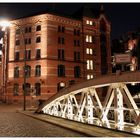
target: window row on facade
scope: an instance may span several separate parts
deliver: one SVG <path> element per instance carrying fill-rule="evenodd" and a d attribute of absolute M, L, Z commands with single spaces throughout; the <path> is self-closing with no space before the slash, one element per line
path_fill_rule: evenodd
<path fill-rule="evenodd" d="M 28 26 L 23 29 L 23 30 L 19 28 L 16 29 L 16 33 L 17 35 L 21 33 L 31 33 L 32 31 L 32 26 Z M 65 26 L 59 25 L 58 26 L 58 32 L 65 33 Z M 76 36 L 80 36 L 80 29 L 74 29 L 73 32 L 74 35 Z M 41 25 L 37 25 L 35 28 L 35 31 L 41 31 Z"/>
<path fill-rule="evenodd" d="M 58 32 L 65 33 L 65 26 L 59 25 L 58 26 Z M 73 31 L 73 35 L 76 36 L 80 36 L 80 29 L 74 29 Z"/>
<path fill-rule="evenodd" d="M 24 40 L 24 44 L 27 45 L 31 44 L 32 43 L 32 39 L 30 38 L 25 38 Z M 19 46 L 21 44 L 21 40 L 20 39 L 16 39 L 15 44 L 17 46 Z M 41 37 L 39 36 L 37 36 L 35 41 L 36 43 L 40 43 L 41 41 Z"/>
<path fill-rule="evenodd" d="M 65 71 L 65 65 L 58 65 L 57 69 L 58 77 L 65 77 L 65 73 L 66 69 Z M 81 76 L 81 70 L 80 66 L 75 66 L 74 69 L 74 77 L 76 78 L 80 78 Z M 27 78 L 31 76 L 31 66 L 27 65 L 25 66 L 27 67 L 23 67 L 24 73 Z M 35 70 L 35 76 L 37 77 L 41 76 L 41 66 L 40 65 L 36 65 Z M 19 67 L 18 66 L 14 68 L 14 78 L 19 78 Z"/>
<path fill-rule="evenodd" d="M 24 85 L 23 83 L 22 88 L 24 91 L 26 86 L 26 96 L 33 94 L 32 95 L 32 96 L 36 95 L 34 96 L 40 96 L 41 94 L 41 84 L 39 83 L 35 83 L 34 88 L 32 87 L 30 83 L 26 83 L 24 87 Z M 20 90 L 19 92 L 20 87 L 18 83 L 15 83 L 13 87 L 13 95 L 15 96 L 19 96 Z"/>
<path fill-rule="evenodd" d="M 16 29 L 16 33 L 17 35 L 21 33 L 31 33 L 32 31 L 32 27 L 30 26 L 28 26 L 23 29 L 25 30 L 23 30 L 19 28 Z M 35 31 L 41 31 L 41 25 L 37 25 Z"/>
<path fill-rule="evenodd" d="M 30 60 L 31 58 L 31 50 L 26 50 L 25 52 L 25 56 L 26 60 Z M 40 49 L 36 49 L 35 59 L 36 57 L 36 59 L 40 59 L 41 57 L 41 50 Z M 17 51 L 15 53 L 15 61 L 19 61 L 20 59 L 20 53 L 21 52 Z"/>
<path fill-rule="evenodd" d="M 24 67 L 23 66 L 24 73 L 26 77 L 30 77 L 31 75 L 31 66 L 27 65 Z M 37 77 L 41 76 L 41 66 L 40 65 L 36 65 L 35 70 L 35 76 Z M 18 66 L 14 68 L 14 78 L 18 78 L 19 76 L 19 67 Z"/>
<path fill-rule="evenodd" d="M 86 37 L 85 42 L 90 43 L 95 43 L 95 37 L 91 35 L 86 35 Z M 65 44 L 66 40 L 65 42 L 65 37 L 61 36 L 59 36 L 58 39 L 58 44 Z M 32 43 L 32 39 L 30 38 L 25 38 L 24 41 L 25 46 L 26 45 L 30 45 Z M 78 39 L 76 40 L 75 38 L 73 41 L 73 45 L 76 46 L 80 46 L 80 40 Z M 35 41 L 36 43 L 40 43 L 41 41 L 41 36 L 37 36 Z M 21 44 L 21 40 L 20 39 L 16 39 L 15 44 L 17 46 L 19 46 Z"/>

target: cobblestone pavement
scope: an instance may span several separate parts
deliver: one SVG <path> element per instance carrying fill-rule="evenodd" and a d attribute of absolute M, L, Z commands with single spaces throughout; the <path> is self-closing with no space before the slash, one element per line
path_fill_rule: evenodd
<path fill-rule="evenodd" d="M 40 121 L 24 115 L 17 112 L 16 113 L 17 107 L 15 106 L 16 107 L 12 107 L 9 105 L 1 105 L 0 103 L 0 137 L 37 137 L 83 137 L 86 135 L 82 134 L 57 126 L 44 122 Z"/>

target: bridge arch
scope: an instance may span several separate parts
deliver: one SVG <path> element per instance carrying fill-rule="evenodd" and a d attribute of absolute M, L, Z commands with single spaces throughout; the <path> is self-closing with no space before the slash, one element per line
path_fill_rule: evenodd
<path fill-rule="evenodd" d="M 108 75 L 96 78 L 96 79 L 89 80 L 85 82 L 66 88 L 59 92 L 43 104 L 38 110 L 38 112 L 41 111 L 46 114 L 53 115 L 55 116 L 82 122 L 83 123 L 93 124 L 109 128 L 118 129 L 118 130 L 127 131 L 140 134 L 140 110 L 134 100 L 126 85 L 132 83 L 139 83 L 140 81 L 140 71 L 135 71 L 137 72 L 132 72 L 124 73 L 117 75 Z M 99 96 L 99 91 L 97 90 L 103 87 L 108 87 L 108 88 L 105 99 L 102 102 Z"/>

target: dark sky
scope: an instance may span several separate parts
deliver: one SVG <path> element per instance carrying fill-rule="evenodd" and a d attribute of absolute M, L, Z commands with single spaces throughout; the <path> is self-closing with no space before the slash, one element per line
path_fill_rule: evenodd
<path fill-rule="evenodd" d="M 103 3 L 106 14 L 111 22 L 112 30 L 111 35 L 112 33 L 112 38 L 117 38 L 125 32 L 134 30 L 140 26 L 140 3 Z M 60 3 L 53 3 L 55 4 L 47 3 L 0 3 L 0 18 L 6 17 L 9 18 L 18 18 L 24 16 L 33 14 L 39 12 L 47 10 L 55 7 L 55 9 L 59 12 L 63 13 L 63 12 L 68 14 L 72 13 L 80 8 L 82 6 L 86 4 L 82 3 L 62 3 L 58 2 Z M 85 3 L 91 6 L 92 7 L 99 8 L 102 3 Z"/>

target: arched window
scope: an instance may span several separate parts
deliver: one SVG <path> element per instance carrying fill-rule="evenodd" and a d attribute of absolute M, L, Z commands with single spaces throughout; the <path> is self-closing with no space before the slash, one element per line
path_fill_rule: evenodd
<path fill-rule="evenodd" d="M 13 89 L 13 94 L 14 96 L 18 96 L 19 94 L 19 84 L 15 83 Z"/>
<path fill-rule="evenodd" d="M 26 89 L 25 94 L 28 95 L 30 95 L 31 90 L 31 86 L 30 83 L 26 83 L 24 87 L 24 83 L 23 85 L 23 89 L 24 91 L 26 87 Z"/>
<path fill-rule="evenodd" d="M 31 66 L 27 65 L 24 67 L 25 76 L 28 77 L 32 76 L 31 75 Z"/>
<path fill-rule="evenodd" d="M 41 31 L 41 25 L 37 25 L 36 27 L 36 31 Z"/>
<path fill-rule="evenodd" d="M 41 76 L 41 66 L 39 65 L 37 65 L 35 69 L 35 76 Z"/>
<path fill-rule="evenodd" d="M 65 75 L 65 66 L 63 65 L 58 65 L 58 77 L 64 77 Z"/>
<path fill-rule="evenodd" d="M 79 78 L 81 74 L 81 71 L 80 66 L 75 66 L 74 69 L 74 76 L 75 78 Z"/>
<path fill-rule="evenodd" d="M 41 94 L 41 84 L 39 83 L 35 83 L 35 94 L 36 96 L 40 96 Z"/>
<path fill-rule="evenodd" d="M 14 70 L 14 78 L 18 78 L 19 76 L 19 67 L 15 67 Z"/>

